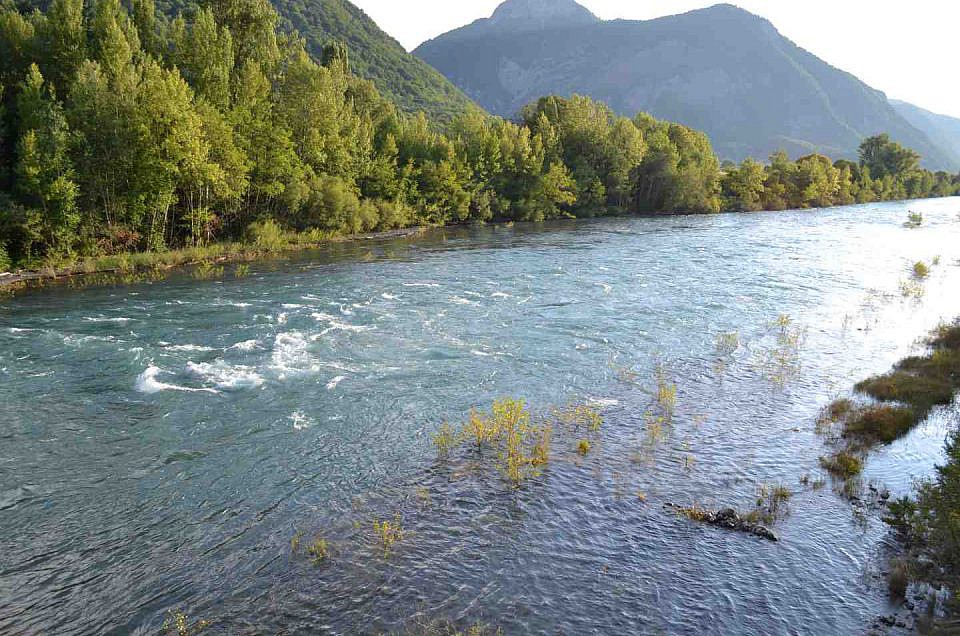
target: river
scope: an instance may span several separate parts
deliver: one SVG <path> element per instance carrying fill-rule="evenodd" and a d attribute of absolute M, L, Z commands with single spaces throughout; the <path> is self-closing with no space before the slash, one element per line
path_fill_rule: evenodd
<path fill-rule="evenodd" d="M 868 375 L 885 371 L 938 322 L 960 315 L 960 198 L 795 212 L 617 219 L 438 230 L 419 238 L 340 244 L 280 261 L 253 264 L 248 276 L 197 281 L 184 272 L 159 282 L 75 290 L 56 286 L 0 301 L 0 634 L 155 634 L 172 610 L 213 622 L 204 634 L 393 633 L 420 617 L 499 625 L 507 633 L 619 634 L 668 633 L 821 634 L 862 632 L 874 617 L 890 610 L 879 570 L 888 532 L 875 512 L 859 515 L 832 489 L 800 484 L 802 474 L 817 480 L 825 442 L 814 430 L 819 409 Z M 568 438 L 557 439 L 545 473 L 515 491 L 464 453 L 440 463 L 430 438 L 443 421 L 457 422 L 501 396 L 524 398 L 536 414 L 567 403 L 593 403 L 606 419 L 589 455 L 581 459 Z M 784 484 L 794 491 L 776 543 L 692 523 L 664 507 L 667 502 L 750 508 L 760 484 Z M 930 475 L 956 411 L 947 411 L 869 458 L 865 478 L 898 494 L 909 492 L 912 478 Z M 656 365 L 679 387 L 675 423 L 653 449 L 644 438 Z M 769 371 L 782 314 L 804 342 L 779 378 Z M 371 523 L 399 513 L 407 535 L 387 558 L 373 543 Z M 328 538 L 332 555 L 318 567 L 290 545 L 297 531 Z M 904 297 L 899 286 L 916 260 L 936 263 L 920 297 Z M 734 331 L 741 345 L 718 365 L 717 336 Z M 924 213 L 922 228 L 904 228 L 908 209 Z"/>

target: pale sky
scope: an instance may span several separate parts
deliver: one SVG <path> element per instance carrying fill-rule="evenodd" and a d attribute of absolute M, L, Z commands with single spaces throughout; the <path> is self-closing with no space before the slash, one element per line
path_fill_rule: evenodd
<path fill-rule="evenodd" d="M 960 3 L 956 0 L 737 0 L 734 4 L 770 20 L 784 35 L 834 66 L 854 74 L 871 86 L 887 93 L 889 97 L 906 101 L 936 112 L 960 118 Z M 488 17 L 499 4 L 499 0 L 353 0 L 385 30 L 409 49 L 428 39 L 482 17 Z M 704 0 L 579 0 L 602 19 L 646 19 L 683 12 L 718 3 Z"/>

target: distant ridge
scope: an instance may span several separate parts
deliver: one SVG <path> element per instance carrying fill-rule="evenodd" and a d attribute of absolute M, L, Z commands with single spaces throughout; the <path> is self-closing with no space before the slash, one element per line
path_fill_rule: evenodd
<path fill-rule="evenodd" d="M 795 156 L 817 151 L 838 158 L 854 158 L 861 140 L 880 131 L 923 154 L 927 168 L 960 170 L 960 162 L 894 109 L 885 96 L 847 72 L 836 69 L 782 36 L 769 21 L 729 4 L 647 21 L 602 21 L 572 0 L 508 0 L 488 19 L 480 20 L 424 43 L 413 52 L 436 68 L 488 111 L 511 118 L 525 104 L 545 94 L 584 94 L 603 101 L 622 114 L 633 115 L 640 110 L 708 132 L 719 155 L 725 159 L 762 158 L 781 148 Z"/>

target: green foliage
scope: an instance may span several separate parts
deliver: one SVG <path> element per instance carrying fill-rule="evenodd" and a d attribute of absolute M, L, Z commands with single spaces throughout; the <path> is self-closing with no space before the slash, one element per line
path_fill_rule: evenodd
<path fill-rule="evenodd" d="M 883 136 L 867 141 L 860 165 L 813 155 L 793 161 L 776 154 L 767 168 L 751 161 L 722 170 L 705 134 L 643 114 L 630 121 L 590 97 L 545 97 L 523 109 L 520 124 L 484 115 L 425 66 L 396 47 L 349 3 L 337 1 L 311 7 L 309 18 L 293 0 L 278 3 L 283 20 L 266 0 L 208 0 L 173 18 L 158 14 L 152 0 L 97 0 L 87 11 L 79 0 L 53 0 L 46 11 L 27 15 L 4 3 L 0 9 L 0 242 L 13 266 L 58 265 L 88 257 L 141 251 L 168 254 L 242 238 L 263 252 L 344 235 L 419 225 L 547 219 L 641 212 L 715 212 L 721 209 L 774 209 L 956 192 L 958 183 L 949 175 L 918 170 L 913 154 Z M 301 26 L 306 40 L 279 32 L 279 22 Z M 430 111 L 436 118 L 403 113 L 412 106 Z M 353 71 L 376 78 L 385 95 Z M 184 2 L 164 2 L 162 9 L 188 8 Z"/>
<path fill-rule="evenodd" d="M 884 443 L 890 443 L 900 438 L 912 429 L 918 421 L 917 413 L 913 409 L 894 406 L 871 406 L 857 410 L 846 419 L 844 426 L 844 435 L 848 438 L 865 444 Z"/>
<path fill-rule="evenodd" d="M 383 520 L 375 519 L 373 523 L 373 531 L 376 540 L 382 550 L 385 559 L 390 556 L 396 544 L 402 542 L 406 534 L 402 524 L 401 516 L 398 512 L 392 520 Z"/>
<path fill-rule="evenodd" d="M 212 624 L 208 621 L 203 619 L 191 622 L 188 616 L 180 611 L 170 610 L 161 627 L 161 633 L 173 636 L 192 636 L 200 633 Z"/>
<path fill-rule="evenodd" d="M 320 565 L 326 560 L 327 560 L 330 554 L 330 548 L 327 540 L 324 537 L 317 535 L 310 543 L 307 547 L 307 552 L 311 559 L 314 565 Z"/>
<path fill-rule="evenodd" d="M 820 463 L 823 468 L 833 475 L 841 479 L 846 480 L 854 477 L 860 474 L 863 469 L 863 460 L 855 454 L 847 450 L 841 450 L 830 455 L 820 458 Z"/>

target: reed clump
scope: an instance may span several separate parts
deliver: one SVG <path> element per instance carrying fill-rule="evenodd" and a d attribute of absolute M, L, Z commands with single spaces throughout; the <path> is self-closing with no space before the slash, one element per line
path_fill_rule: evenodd
<path fill-rule="evenodd" d="M 777 485 L 762 484 L 757 487 L 756 501 L 753 509 L 742 517 L 747 521 L 753 523 L 772 524 L 786 516 L 788 512 L 788 503 L 794 494 L 789 488 L 781 484 Z"/>
<path fill-rule="evenodd" d="M 912 265 L 911 271 L 913 278 L 917 280 L 923 280 L 929 277 L 931 272 L 931 267 L 922 261 L 918 261 Z"/>
<path fill-rule="evenodd" d="M 496 458 L 493 464 L 507 482 L 517 488 L 529 478 L 538 476 L 549 462 L 554 435 L 554 422 L 549 418 L 534 420 L 524 400 L 503 398 L 494 401 L 489 412 L 471 409 L 466 422 L 457 429 L 445 423 L 432 438 L 440 459 L 446 459 L 459 445 L 476 452 L 482 459 L 488 452 Z M 586 427 L 590 430 L 598 429 L 602 422 L 598 412 L 590 407 L 569 407 L 561 411 L 554 410 L 555 417 L 561 417 L 565 425 Z"/>
<path fill-rule="evenodd" d="M 558 409 L 554 409 L 553 414 L 559 423 L 574 430 L 579 431 L 584 429 L 594 433 L 600 431 L 603 425 L 604 420 L 599 408 L 588 404 L 583 405 L 570 405 Z"/>
<path fill-rule="evenodd" d="M 202 619 L 192 622 L 186 614 L 178 610 L 172 610 L 168 612 L 167 617 L 161 627 L 161 631 L 165 634 L 172 634 L 178 636 L 192 636 L 201 632 L 211 625 L 211 622 Z"/>
<path fill-rule="evenodd" d="M 903 226 L 909 229 L 913 229 L 918 228 L 922 226 L 924 222 L 924 217 L 922 213 L 918 212 L 909 211 L 907 219 Z"/>
<path fill-rule="evenodd" d="M 821 466 L 832 475 L 843 480 L 848 480 L 860 474 L 863 469 L 863 460 L 859 456 L 848 450 L 840 450 L 830 455 L 819 458 Z"/>
<path fill-rule="evenodd" d="M 373 523 L 373 530 L 376 541 L 381 549 L 385 558 L 390 557 L 395 545 L 403 541 L 406 534 L 402 524 L 402 518 L 398 512 L 391 521 L 390 519 L 385 520 L 375 519 Z"/>
<path fill-rule="evenodd" d="M 307 547 L 307 552 L 310 557 L 314 565 L 319 565 L 328 559 L 330 552 L 329 542 L 323 537 L 318 534 Z"/>

